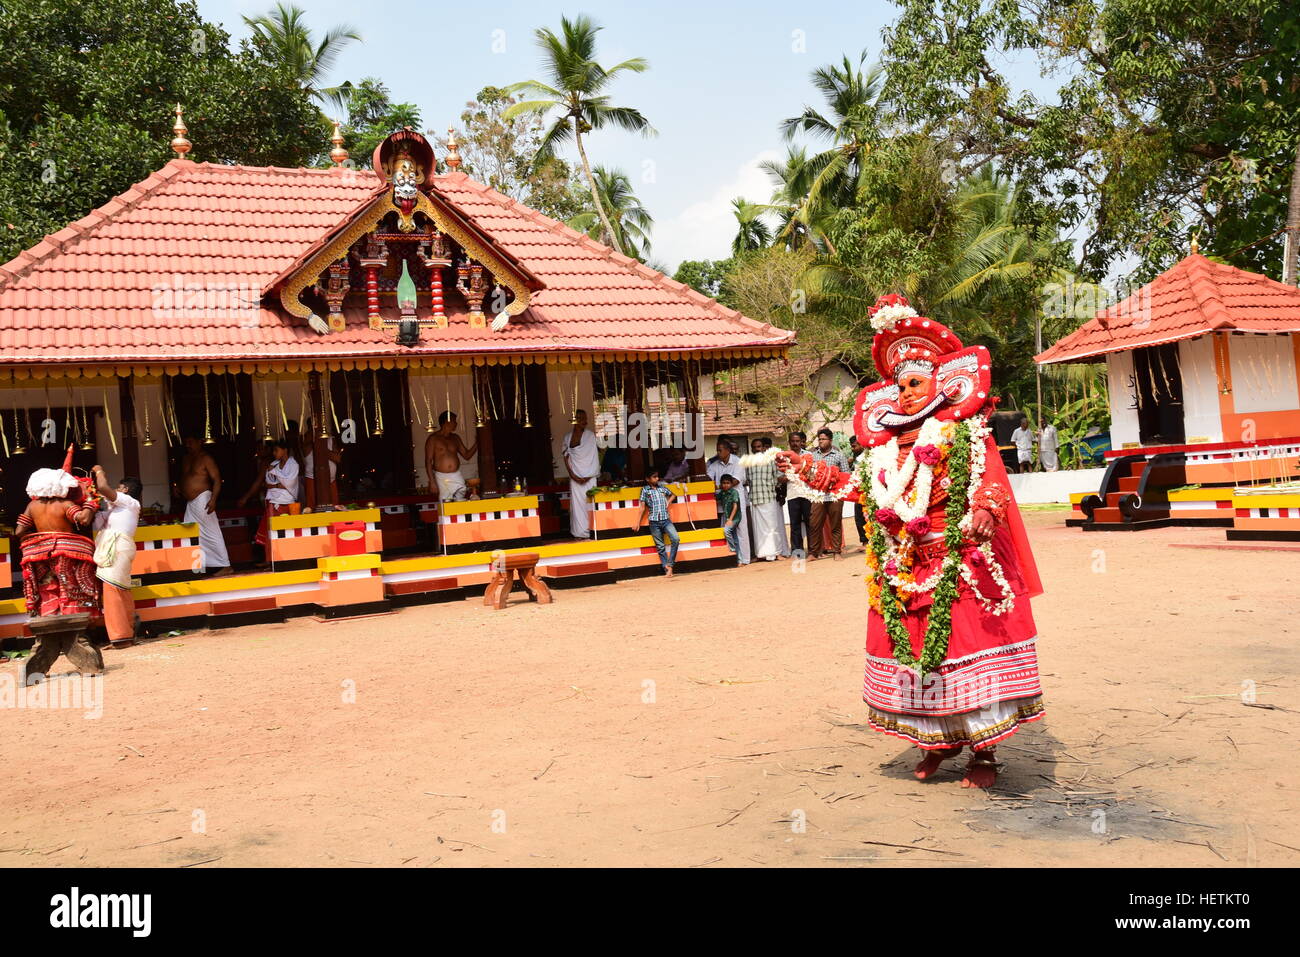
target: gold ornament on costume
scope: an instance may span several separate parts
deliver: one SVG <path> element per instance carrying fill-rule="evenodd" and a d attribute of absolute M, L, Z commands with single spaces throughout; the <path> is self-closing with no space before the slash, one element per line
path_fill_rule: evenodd
<path fill-rule="evenodd" d="M 188 130 L 184 122 L 182 106 L 178 103 L 174 111 L 176 119 L 173 127 L 173 131 L 175 135 L 170 144 L 171 149 L 175 152 L 178 158 L 185 158 L 192 148 L 192 143 L 186 136 Z"/>
<path fill-rule="evenodd" d="M 344 147 L 344 138 L 341 132 L 339 120 L 333 121 L 333 134 L 331 141 L 334 147 L 329 154 L 331 160 L 336 167 L 342 168 L 349 158 L 349 153 Z"/>

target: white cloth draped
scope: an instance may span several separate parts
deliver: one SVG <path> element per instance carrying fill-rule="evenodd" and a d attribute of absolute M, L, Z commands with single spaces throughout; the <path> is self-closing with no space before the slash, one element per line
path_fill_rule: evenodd
<path fill-rule="evenodd" d="M 563 453 L 570 469 L 576 475 L 586 477 L 585 483 L 570 479 L 570 531 L 575 538 L 589 538 L 591 533 L 590 502 L 586 493 L 595 486 L 600 470 L 600 453 L 594 432 L 584 428 L 577 446 L 571 446 L 572 438 L 571 433 L 564 438 Z"/>
<path fill-rule="evenodd" d="M 184 515 L 184 522 L 197 524 L 199 528 L 199 546 L 203 561 L 203 571 L 230 566 L 230 561 L 218 518 L 215 512 L 208 512 L 207 505 L 211 497 L 211 490 L 206 490 L 188 502 Z"/>
<path fill-rule="evenodd" d="M 751 505 L 750 512 L 754 528 L 753 550 L 755 559 L 765 559 L 771 556 L 783 556 L 789 554 L 789 547 L 787 542 L 781 506 L 774 501 L 763 505 Z"/>

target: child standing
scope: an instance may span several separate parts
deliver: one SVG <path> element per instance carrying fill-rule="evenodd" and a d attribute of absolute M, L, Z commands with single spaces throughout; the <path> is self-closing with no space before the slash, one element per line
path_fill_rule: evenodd
<path fill-rule="evenodd" d="M 736 480 L 731 474 L 722 474 L 720 482 L 721 488 L 715 496 L 724 532 L 724 536 L 731 551 L 739 556 L 738 524 L 740 501 Z"/>
<path fill-rule="evenodd" d="M 660 484 L 660 472 L 652 469 L 647 476 L 647 485 L 642 489 L 640 499 L 642 508 L 633 530 L 639 530 L 648 518 L 651 535 L 666 577 L 672 577 L 676 557 L 680 541 L 680 537 L 669 516 L 669 506 L 676 496 L 671 490 Z M 665 536 L 670 546 L 665 547 Z"/>

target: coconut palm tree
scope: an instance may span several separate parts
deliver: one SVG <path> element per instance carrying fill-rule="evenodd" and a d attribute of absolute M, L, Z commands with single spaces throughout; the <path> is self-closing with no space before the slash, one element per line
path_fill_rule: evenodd
<path fill-rule="evenodd" d="M 779 127 L 788 140 L 801 133 L 829 144 L 829 148 L 807 159 L 808 175 L 807 201 L 812 217 L 829 207 L 851 203 L 855 198 L 863 159 L 879 129 L 883 104 L 884 71 L 879 65 L 864 68 L 868 55 L 864 49 L 856 64 L 846 54 L 841 64 L 820 67 L 811 74 L 813 84 L 825 97 L 827 108 L 826 114 L 809 105 L 799 116 L 786 118 Z"/>
<path fill-rule="evenodd" d="M 602 225 L 602 241 L 623 253 L 590 165 L 583 140 L 583 134 L 612 125 L 628 131 L 651 135 L 655 132 L 643 115 L 634 108 L 615 106 L 604 91 L 616 76 L 627 71 L 641 73 L 649 67 L 646 60 L 635 57 L 605 69 L 595 59 L 596 35 L 601 28 L 587 16 L 581 15 L 571 20 L 562 16 L 560 36 L 547 27 L 536 30 L 537 41 L 542 51 L 545 80 L 526 80 L 504 88 L 507 95 L 522 93 L 527 98 L 509 108 L 503 115 L 507 120 L 525 113 L 546 114 L 556 110 L 558 114 L 543 136 L 534 159 L 535 169 L 553 155 L 558 147 L 572 136 L 577 148 L 596 212 Z"/>
<path fill-rule="evenodd" d="M 783 242 L 788 249 L 794 250 L 802 247 L 812 236 L 812 226 L 808 200 L 812 179 L 807 153 L 803 146 L 787 145 L 787 154 L 784 160 L 765 160 L 758 165 L 773 180 L 774 188 L 768 210 L 776 214 L 780 222 L 774 237 Z"/>
<path fill-rule="evenodd" d="M 623 250 L 625 254 L 644 261 L 648 258 L 650 249 L 649 231 L 653 228 L 654 220 L 635 195 L 627 174 L 620 170 L 597 166 L 593 171 L 600 203 L 607 213 L 609 226 L 619 249 Z M 584 212 L 570 219 L 567 225 L 597 239 L 605 227 L 604 222 L 595 212 Z"/>
<path fill-rule="evenodd" d="M 361 35 L 354 27 L 344 24 L 332 27 L 317 43 L 307 22 L 305 11 L 293 4 L 278 2 L 274 9 L 260 16 L 243 18 L 256 37 L 268 44 L 276 61 L 287 67 L 305 90 L 321 103 L 334 107 L 339 115 L 345 115 L 350 82 L 331 87 L 317 86 L 334 67 L 344 47 L 354 41 L 361 41 Z"/>
<path fill-rule="evenodd" d="M 771 229 L 760 217 L 768 210 L 766 206 L 749 202 L 742 197 L 738 197 L 732 200 L 733 212 L 738 223 L 738 232 L 732 243 L 732 253 L 734 257 L 746 251 L 762 248 L 771 243 Z"/>

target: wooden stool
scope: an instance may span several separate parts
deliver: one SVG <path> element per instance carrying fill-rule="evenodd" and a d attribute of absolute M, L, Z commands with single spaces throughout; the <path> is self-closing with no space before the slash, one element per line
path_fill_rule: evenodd
<path fill-rule="evenodd" d="M 516 577 L 528 593 L 530 601 L 536 601 L 541 604 L 549 604 L 553 600 L 548 587 L 536 574 L 536 567 L 540 557 L 536 552 L 509 555 L 493 556 L 492 562 L 493 576 L 485 591 L 484 604 L 499 609 L 504 608 Z"/>

